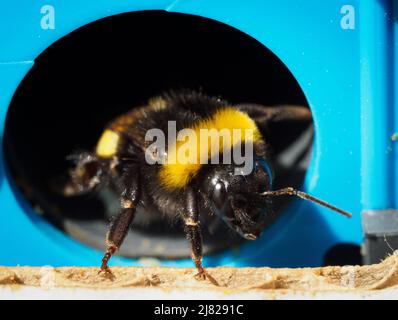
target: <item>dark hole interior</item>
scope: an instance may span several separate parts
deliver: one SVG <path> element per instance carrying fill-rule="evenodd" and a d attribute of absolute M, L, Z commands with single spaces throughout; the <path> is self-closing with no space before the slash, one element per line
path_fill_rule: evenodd
<path fill-rule="evenodd" d="M 12 101 L 7 118 L 4 146 L 10 172 L 19 190 L 40 214 L 73 237 L 94 247 L 103 248 L 108 219 L 114 212 L 114 202 L 105 200 L 111 197 L 106 191 L 99 194 L 90 194 L 73 198 L 65 198 L 56 190 L 64 180 L 71 165 L 65 158 L 74 151 L 82 149 L 89 150 L 93 148 L 104 127 L 113 117 L 144 103 L 151 97 L 170 89 L 188 88 L 223 97 L 233 103 L 253 102 L 268 105 L 291 104 L 308 105 L 304 95 L 296 80 L 281 61 L 270 51 L 251 37 L 231 27 L 215 21 L 194 16 L 156 11 L 145 11 L 118 15 L 91 23 L 67 35 L 49 47 L 35 60 L 35 64 L 20 85 Z M 138 215 L 121 251 L 121 255 L 132 256 L 189 257 L 189 249 L 179 223 L 165 223 L 161 218 L 148 224 L 143 216 Z M 205 252 L 215 252 L 237 244 L 243 241 L 220 223 L 205 229 Z M 306 126 L 296 125 L 273 129 L 275 133 L 267 139 L 276 154 L 282 154 L 293 143 L 297 143 L 297 137 L 307 130 Z M 277 167 L 276 184 L 299 186 L 305 170 L 305 166 Z M 305 140 L 303 150 L 308 151 L 312 138 Z"/>

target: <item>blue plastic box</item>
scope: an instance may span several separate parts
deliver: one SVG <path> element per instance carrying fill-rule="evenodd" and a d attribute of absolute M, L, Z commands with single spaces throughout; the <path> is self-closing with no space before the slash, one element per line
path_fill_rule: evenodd
<path fill-rule="evenodd" d="M 312 109 L 316 133 L 313 154 L 303 189 L 353 213 L 353 218 L 349 220 L 305 201 L 293 201 L 285 214 L 263 234 L 259 240 L 245 244 L 241 248 L 205 258 L 205 265 L 260 266 L 316 266 L 321 264 L 325 252 L 334 245 L 341 243 L 361 244 L 363 240 L 361 225 L 361 211 L 367 210 L 397 209 L 398 189 L 397 144 L 392 135 L 398 131 L 398 109 L 395 95 L 397 67 L 395 60 L 397 25 L 395 13 L 397 6 L 395 1 L 285 0 L 276 1 L 266 0 L 148 0 L 144 1 L 90 0 L 52 0 L 46 1 L 14 0 L 0 3 L 0 134 L 2 138 L 7 110 L 16 88 L 33 65 L 36 57 L 54 42 L 76 29 L 101 18 L 126 12 L 144 10 L 163 10 L 201 16 L 220 21 L 244 32 L 256 39 L 278 56 L 298 81 Z M 13 182 L 8 178 L 1 148 L 0 162 L 0 265 L 98 265 L 103 253 L 71 239 L 34 213 L 12 186 Z M 116 257 L 110 261 L 114 265 L 138 265 L 138 261 Z M 190 260 L 177 261 L 164 261 L 164 265 L 192 266 Z M 54 22 L 42 18 L 53 13 Z"/>

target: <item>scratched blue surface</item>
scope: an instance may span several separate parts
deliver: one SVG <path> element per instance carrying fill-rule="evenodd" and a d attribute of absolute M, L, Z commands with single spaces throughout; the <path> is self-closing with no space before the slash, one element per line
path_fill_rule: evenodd
<path fill-rule="evenodd" d="M 367 71 L 373 76 L 372 69 L 360 64 L 360 56 L 370 54 L 370 66 L 374 53 L 365 51 L 366 45 L 360 46 L 360 37 L 369 37 L 360 31 L 362 20 L 356 19 L 354 30 L 341 28 L 340 21 L 344 15 L 339 11 L 347 1 L 289 0 L 272 1 L 266 0 L 239 1 L 235 0 L 186 0 L 176 1 L 154 0 L 138 1 L 87 0 L 47 1 L 14 0 L 0 3 L 0 134 L 2 138 L 8 105 L 19 83 L 32 66 L 36 57 L 55 41 L 87 23 L 109 16 L 128 11 L 159 9 L 206 17 L 226 23 L 257 39 L 277 55 L 286 65 L 297 79 L 312 109 L 315 125 L 315 147 L 303 189 L 353 213 L 353 218 L 349 220 L 324 209 L 302 201 L 293 201 L 282 217 L 265 232 L 257 241 L 245 244 L 241 248 L 205 258 L 205 265 L 266 266 L 320 266 L 325 251 L 335 244 L 342 243 L 360 244 L 362 240 L 360 213 L 364 207 L 369 208 L 376 202 L 378 209 L 390 202 L 393 194 L 373 194 L 366 197 L 372 178 L 378 184 L 374 188 L 386 189 L 385 180 L 372 176 L 378 172 L 364 172 L 365 167 L 383 165 L 386 160 L 384 156 L 374 158 L 375 163 L 365 165 L 361 160 L 365 155 L 361 134 L 368 124 L 361 120 L 361 113 L 376 109 L 372 103 L 365 111 L 360 102 L 374 91 L 382 89 L 373 83 L 365 87 L 361 79 Z M 3 245 L 0 254 L 0 265 L 97 265 L 102 257 L 102 253 L 76 241 L 59 231 L 35 214 L 19 195 L 5 172 L 3 154 L 0 154 L 0 241 Z M 55 10 L 55 30 L 42 30 L 40 26 L 40 8 L 46 4 L 52 5 Z M 138 265 L 139 261 L 116 257 L 111 260 L 111 265 Z M 163 265 L 192 266 L 190 260 L 177 261 L 164 261 Z M 382 98 L 378 98 L 380 117 L 385 117 L 386 102 Z M 359 6 L 359 1 L 351 0 L 355 13 L 372 9 Z M 375 145 L 388 133 L 384 132 L 368 141 Z M 367 134 L 373 137 L 380 124 L 372 124 L 372 131 Z M 389 181 L 395 185 L 398 176 L 394 175 Z M 370 1 L 376 7 L 383 3 Z M 395 159 L 389 167 L 397 164 Z M 378 20 L 373 23 L 385 23 Z"/>

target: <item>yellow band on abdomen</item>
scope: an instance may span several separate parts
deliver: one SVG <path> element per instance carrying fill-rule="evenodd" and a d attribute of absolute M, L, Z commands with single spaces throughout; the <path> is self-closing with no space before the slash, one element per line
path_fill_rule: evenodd
<path fill-rule="evenodd" d="M 119 134 L 111 130 L 107 129 L 103 133 L 98 142 L 96 149 L 96 154 L 101 157 L 105 157 L 105 158 L 114 156 L 117 151 L 119 140 L 120 139 Z"/>

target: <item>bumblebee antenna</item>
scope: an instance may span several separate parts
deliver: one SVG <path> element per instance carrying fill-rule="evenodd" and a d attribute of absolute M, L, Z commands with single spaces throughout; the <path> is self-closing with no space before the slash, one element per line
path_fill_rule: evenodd
<path fill-rule="evenodd" d="M 352 216 L 351 214 L 346 211 L 340 209 L 326 202 L 308 194 L 304 192 L 295 189 L 291 187 L 287 187 L 282 189 L 273 191 L 266 191 L 262 193 L 261 194 L 261 195 L 266 196 L 274 196 L 293 195 L 309 201 L 313 202 L 330 209 L 347 217 L 351 218 Z"/>

